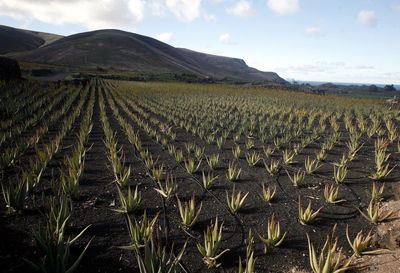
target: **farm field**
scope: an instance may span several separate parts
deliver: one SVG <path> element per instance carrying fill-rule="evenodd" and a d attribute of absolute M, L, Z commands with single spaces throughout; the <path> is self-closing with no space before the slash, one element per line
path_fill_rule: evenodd
<path fill-rule="evenodd" d="M 321 251 L 338 269 L 351 266 L 358 256 L 386 245 L 373 233 L 381 222 L 390 222 L 399 217 L 398 210 L 384 205 L 386 201 L 399 200 L 399 111 L 388 109 L 380 100 L 321 96 L 296 92 L 250 88 L 230 85 L 134 82 L 93 79 L 87 84 L 22 82 L 1 86 L 0 162 L 2 191 L 0 237 L 0 266 L 7 272 L 30 272 L 35 267 L 45 272 L 143 272 L 151 257 L 164 265 L 162 273 L 173 267 L 179 272 L 239 272 L 239 262 L 245 272 L 290 272 L 294 268 L 308 272 L 321 272 L 310 264 L 310 256 L 315 250 L 317 264 Z M 358 244 L 352 242 L 361 230 L 365 241 Z"/>

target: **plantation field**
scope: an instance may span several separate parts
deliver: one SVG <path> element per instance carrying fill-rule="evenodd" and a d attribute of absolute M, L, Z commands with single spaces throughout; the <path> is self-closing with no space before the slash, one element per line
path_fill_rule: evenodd
<path fill-rule="evenodd" d="M 2 183 L 0 265 L 4 272 L 31 272 L 33 268 L 46 272 L 148 272 L 150 261 L 163 265 L 162 273 L 175 268 L 177 272 L 254 272 L 290 272 L 294 268 L 317 273 L 320 252 L 336 270 L 353 264 L 355 258 L 384 245 L 379 237 L 373 235 L 377 225 L 397 218 L 399 212 L 383 206 L 384 202 L 399 199 L 399 111 L 389 109 L 379 100 L 321 96 L 287 91 L 259 89 L 227 85 L 129 82 L 93 79 L 88 84 L 21 82 L 1 86 L 0 163 Z M 239 260 L 244 267 L 239 271 Z"/>

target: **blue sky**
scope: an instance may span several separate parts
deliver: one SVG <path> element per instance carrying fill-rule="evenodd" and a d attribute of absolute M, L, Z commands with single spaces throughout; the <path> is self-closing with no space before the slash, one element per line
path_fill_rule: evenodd
<path fill-rule="evenodd" d="M 317 81 L 400 84 L 400 0 L 223 0 L 27 0 L 0 0 L 0 24 L 65 35 L 102 28 L 117 28 L 157 38 L 174 46 L 187 48 L 208 53 L 241 58 L 249 65 L 265 71 L 274 71 L 286 79 Z"/>

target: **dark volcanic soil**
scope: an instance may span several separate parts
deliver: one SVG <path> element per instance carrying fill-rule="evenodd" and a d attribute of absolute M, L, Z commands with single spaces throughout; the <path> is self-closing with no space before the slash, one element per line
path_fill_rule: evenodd
<path fill-rule="evenodd" d="M 191 175 L 160 145 L 143 131 L 120 107 L 119 110 L 138 132 L 144 147 L 166 167 L 167 172 L 173 173 L 177 178 L 179 186 L 177 196 L 186 201 L 193 195 L 204 205 L 197 225 L 188 231 L 181 226 L 176 199 L 167 201 L 164 208 L 161 197 L 154 191 L 155 183 L 148 175 L 145 167 L 114 116 L 108 102 L 106 108 L 108 118 L 126 157 L 126 164 L 132 167 L 131 184 L 133 189 L 138 184 L 143 200 L 139 208 L 132 217 L 140 218 L 145 209 L 151 219 L 160 212 L 157 227 L 162 240 L 169 246 L 173 245 L 176 253 L 188 239 L 187 246 L 180 271 L 196 273 L 205 272 L 236 272 L 239 254 L 242 258 L 246 255 L 244 242 L 250 228 L 255 238 L 256 272 L 287 272 L 295 267 L 309 270 L 306 233 L 308 233 L 317 249 L 321 247 L 334 224 L 338 222 L 339 245 L 345 249 L 346 255 L 352 255 L 343 233 L 348 224 L 351 238 L 362 229 L 366 231 L 374 227 L 359 214 L 356 207 L 365 207 L 369 201 L 365 191 L 371 189 L 371 180 L 366 177 L 373 164 L 373 160 L 370 156 L 373 149 L 373 143 L 367 142 L 358 154 L 357 159 L 349 163 L 349 176 L 344 185 L 340 186 L 340 198 L 348 201 L 335 205 L 327 204 L 322 197 L 325 183 L 334 183 L 332 176 L 333 168 L 331 164 L 327 163 L 313 175 L 308 175 L 304 184 L 298 188 L 293 187 L 283 168 L 275 178 L 267 174 L 261 161 L 254 168 L 248 165 L 243 155 L 237 162 L 242 171 L 241 180 L 235 183 L 236 189 L 245 192 L 249 192 L 244 208 L 237 214 L 230 213 L 226 205 L 225 191 L 231 192 L 233 185 L 224 176 L 232 156 L 233 139 L 229 137 L 222 150 L 218 150 L 216 144 L 209 144 L 180 128 L 174 128 L 177 137 L 173 144 L 185 151 L 184 142 L 195 141 L 199 145 L 204 147 L 207 155 L 220 153 L 220 164 L 214 174 L 219 175 L 218 182 L 210 191 L 206 191 L 198 184 L 201 180 L 201 171 Z M 86 156 L 85 169 L 80 188 L 80 198 L 73 201 L 74 210 L 68 231 L 69 235 L 76 234 L 90 224 L 90 227 L 73 248 L 75 256 L 80 252 L 88 241 L 93 238 L 90 246 L 77 272 L 138 272 L 135 253 L 115 248 L 131 244 L 124 215 L 112 211 L 119 203 L 116 187 L 106 154 L 106 148 L 103 141 L 104 135 L 99 114 L 98 94 L 96 93 L 93 120 L 93 129 L 89 137 L 87 148 L 91 147 Z M 31 270 L 21 258 L 37 261 L 42 254 L 35 242 L 33 232 L 45 221 L 31 199 L 22 215 L 0 218 L 0 267 L 3 272 L 27 272 Z M 207 269 L 196 247 L 196 243 L 202 243 L 203 231 L 216 216 L 224 223 L 222 249 L 231 249 L 219 261 L 222 265 L 217 269 Z M 265 235 L 267 222 L 273 214 L 280 221 L 282 231 L 288 233 L 284 243 L 278 248 L 270 249 L 267 254 L 263 254 L 263 246 L 257 234 Z M 298 222 L 297 196 L 301 196 L 304 208 L 311 200 L 313 209 L 324 207 L 314 223 L 305 227 Z M 80 119 L 76 119 L 74 128 L 62 142 L 63 149 L 52 161 L 49 167 L 57 171 L 60 161 L 74 142 Z M 277 187 L 277 198 L 270 204 L 263 202 L 259 196 L 262 181 Z M 297 163 L 284 167 L 292 174 L 294 170 L 303 167 L 304 159 L 308 156 L 313 157 L 317 147 L 315 144 L 301 152 L 295 159 Z M 34 201 L 40 205 L 42 192 L 48 193 L 51 171 L 46 171 L 43 180 L 43 184 L 34 196 Z M 345 145 L 340 144 L 330 151 L 327 160 L 338 160 L 345 149 Z M 390 185 L 397 182 L 400 174 L 397 167 L 385 181 L 388 189 Z M 12 178 L 13 170 L 4 173 L 4 181 Z M 391 158 L 392 166 L 399 158 L 398 154 L 392 153 Z M 392 191 L 386 190 L 385 199 L 393 199 Z M 51 129 L 47 137 L 51 137 L 59 129 L 56 127 Z M 262 153 L 261 144 L 256 141 L 256 151 Z M 201 169 L 208 171 L 207 163 L 203 160 Z M 281 153 L 275 152 L 272 158 L 281 158 Z M 0 200 L 1 209 L 5 208 L 4 200 Z M 106 92 L 100 86 L 95 92 Z M 150 112 L 151 116 L 164 120 L 160 117 Z M 244 151 L 244 138 L 240 143 Z M 394 151 L 394 144 L 390 145 L 390 151 Z"/>

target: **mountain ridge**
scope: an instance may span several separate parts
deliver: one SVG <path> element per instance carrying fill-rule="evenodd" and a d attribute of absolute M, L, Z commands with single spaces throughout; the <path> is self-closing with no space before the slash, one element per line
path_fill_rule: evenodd
<path fill-rule="evenodd" d="M 21 39 L 22 49 L 17 52 L 7 52 L 7 56 L 24 62 L 55 65 L 90 70 L 126 71 L 142 73 L 163 73 L 194 74 L 200 77 L 220 79 L 224 78 L 248 81 L 261 81 L 286 82 L 274 72 L 264 72 L 250 67 L 241 59 L 215 55 L 193 51 L 189 49 L 177 48 L 150 37 L 125 31 L 113 29 L 98 30 L 80 33 L 54 39 L 46 44 L 42 40 L 40 44 L 35 31 L 29 31 L 28 37 L 21 34 L 21 30 L 16 29 L 14 40 Z M 0 27 L 0 37 L 3 31 Z"/>
<path fill-rule="evenodd" d="M 51 43 L 63 37 L 63 36 L 55 34 L 15 28 L 3 25 L 0 25 L 0 41 L 2 41 L 0 44 L 0 54 L 4 54 L 12 52 L 16 52 L 32 50 Z"/>

